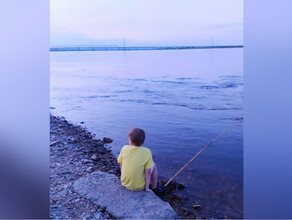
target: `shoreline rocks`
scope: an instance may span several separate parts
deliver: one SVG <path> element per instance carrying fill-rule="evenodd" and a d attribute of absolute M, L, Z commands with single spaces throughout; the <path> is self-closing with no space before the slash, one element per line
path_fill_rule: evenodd
<path fill-rule="evenodd" d="M 85 128 L 80 125 L 70 123 L 63 117 L 59 117 L 50 115 L 51 132 L 50 157 L 51 161 L 50 168 L 50 208 L 51 218 L 55 219 L 82 218 L 90 219 L 95 218 L 113 219 L 116 218 L 109 213 L 105 207 L 99 206 L 94 203 L 90 200 L 81 195 L 74 190 L 74 183 L 79 179 L 87 176 L 99 171 L 111 174 L 120 177 L 120 169 L 116 159 L 109 148 L 105 147 L 104 144 L 114 141 L 109 138 L 97 139 Z M 175 182 L 170 184 L 170 188 L 167 189 L 167 193 L 159 196 L 162 200 L 168 202 L 180 217 L 187 218 L 193 218 L 190 214 L 192 210 L 185 210 L 184 203 L 185 199 L 180 197 L 177 190 L 183 190 L 184 186 Z M 178 194 L 174 196 L 177 199 L 173 199 L 173 194 Z"/>
<path fill-rule="evenodd" d="M 95 171 L 100 171 L 119 175 L 117 162 L 115 157 L 112 155 L 110 150 L 104 147 L 102 140 L 95 139 L 91 133 L 79 125 L 74 125 L 70 123 L 63 117 L 58 117 L 51 115 L 50 118 L 51 129 L 50 160 L 50 211 L 52 219 L 61 219 L 84 218 L 89 219 L 96 218 L 113 219 L 114 217 L 103 207 L 99 207 L 80 195 L 74 191 L 73 186 L 74 182 L 80 178 L 85 176 Z"/>

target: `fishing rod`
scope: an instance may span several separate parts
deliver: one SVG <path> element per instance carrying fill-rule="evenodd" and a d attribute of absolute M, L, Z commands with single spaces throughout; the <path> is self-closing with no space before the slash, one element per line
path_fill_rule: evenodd
<path fill-rule="evenodd" d="M 232 125 L 226 129 L 213 139 L 208 143 L 193 157 L 182 167 L 179 171 L 164 184 L 164 187 L 166 187 L 176 176 L 182 172 L 182 170 L 184 170 L 194 159 L 210 145 L 228 131 L 232 129 L 234 127 L 240 122 L 241 122 L 241 120 L 236 123 Z"/>

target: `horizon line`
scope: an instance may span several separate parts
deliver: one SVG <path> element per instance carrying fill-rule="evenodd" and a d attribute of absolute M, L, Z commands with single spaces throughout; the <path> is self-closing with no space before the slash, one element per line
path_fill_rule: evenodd
<path fill-rule="evenodd" d="M 245 46 L 241 45 L 226 45 L 206 46 L 133 46 L 127 47 L 115 45 L 70 45 L 72 46 L 67 45 L 63 45 L 61 46 L 54 46 L 50 47 L 50 51 L 52 52 L 65 51 L 121 51 L 142 50 L 163 50 L 194 49 L 214 49 L 233 48 L 242 48 Z"/>

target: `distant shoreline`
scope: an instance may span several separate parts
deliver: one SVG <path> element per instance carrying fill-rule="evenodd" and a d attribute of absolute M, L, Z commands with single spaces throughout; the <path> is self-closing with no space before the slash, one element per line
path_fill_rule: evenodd
<path fill-rule="evenodd" d="M 51 47 L 50 50 L 52 52 L 76 51 L 127 51 L 148 50 L 176 50 L 197 49 L 216 49 L 237 48 L 243 48 L 243 45 L 224 45 L 220 46 L 161 46 L 141 47 L 129 47 L 109 46 L 61 46 Z"/>

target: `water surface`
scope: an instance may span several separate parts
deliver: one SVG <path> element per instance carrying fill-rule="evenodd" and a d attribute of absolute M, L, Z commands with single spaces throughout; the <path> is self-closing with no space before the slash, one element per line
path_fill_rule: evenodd
<path fill-rule="evenodd" d="M 178 50 L 156 51 L 127 51 L 69 52 L 51 52 L 51 106 L 57 108 L 51 111 L 57 115 L 63 116 L 75 123 L 85 122 L 85 126 L 99 138 L 106 136 L 115 139 L 110 146 L 116 156 L 122 146 L 127 143 L 127 131 L 132 127 L 142 127 L 146 132 L 146 141 L 143 145 L 151 149 L 155 161 L 158 167 L 159 175 L 169 178 L 174 174 L 207 143 L 225 129 L 243 117 L 243 49 L 211 49 L 209 50 Z M 243 192 L 243 149 L 242 124 L 239 124 L 212 145 L 198 157 L 177 177 L 177 181 L 183 183 L 187 188 L 180 192 L 182 196 L 189 198 L 189 205 L 201 204 L 203 208 L 200 214 L 209 217 L 221 217 L 242 218 Z"/>

